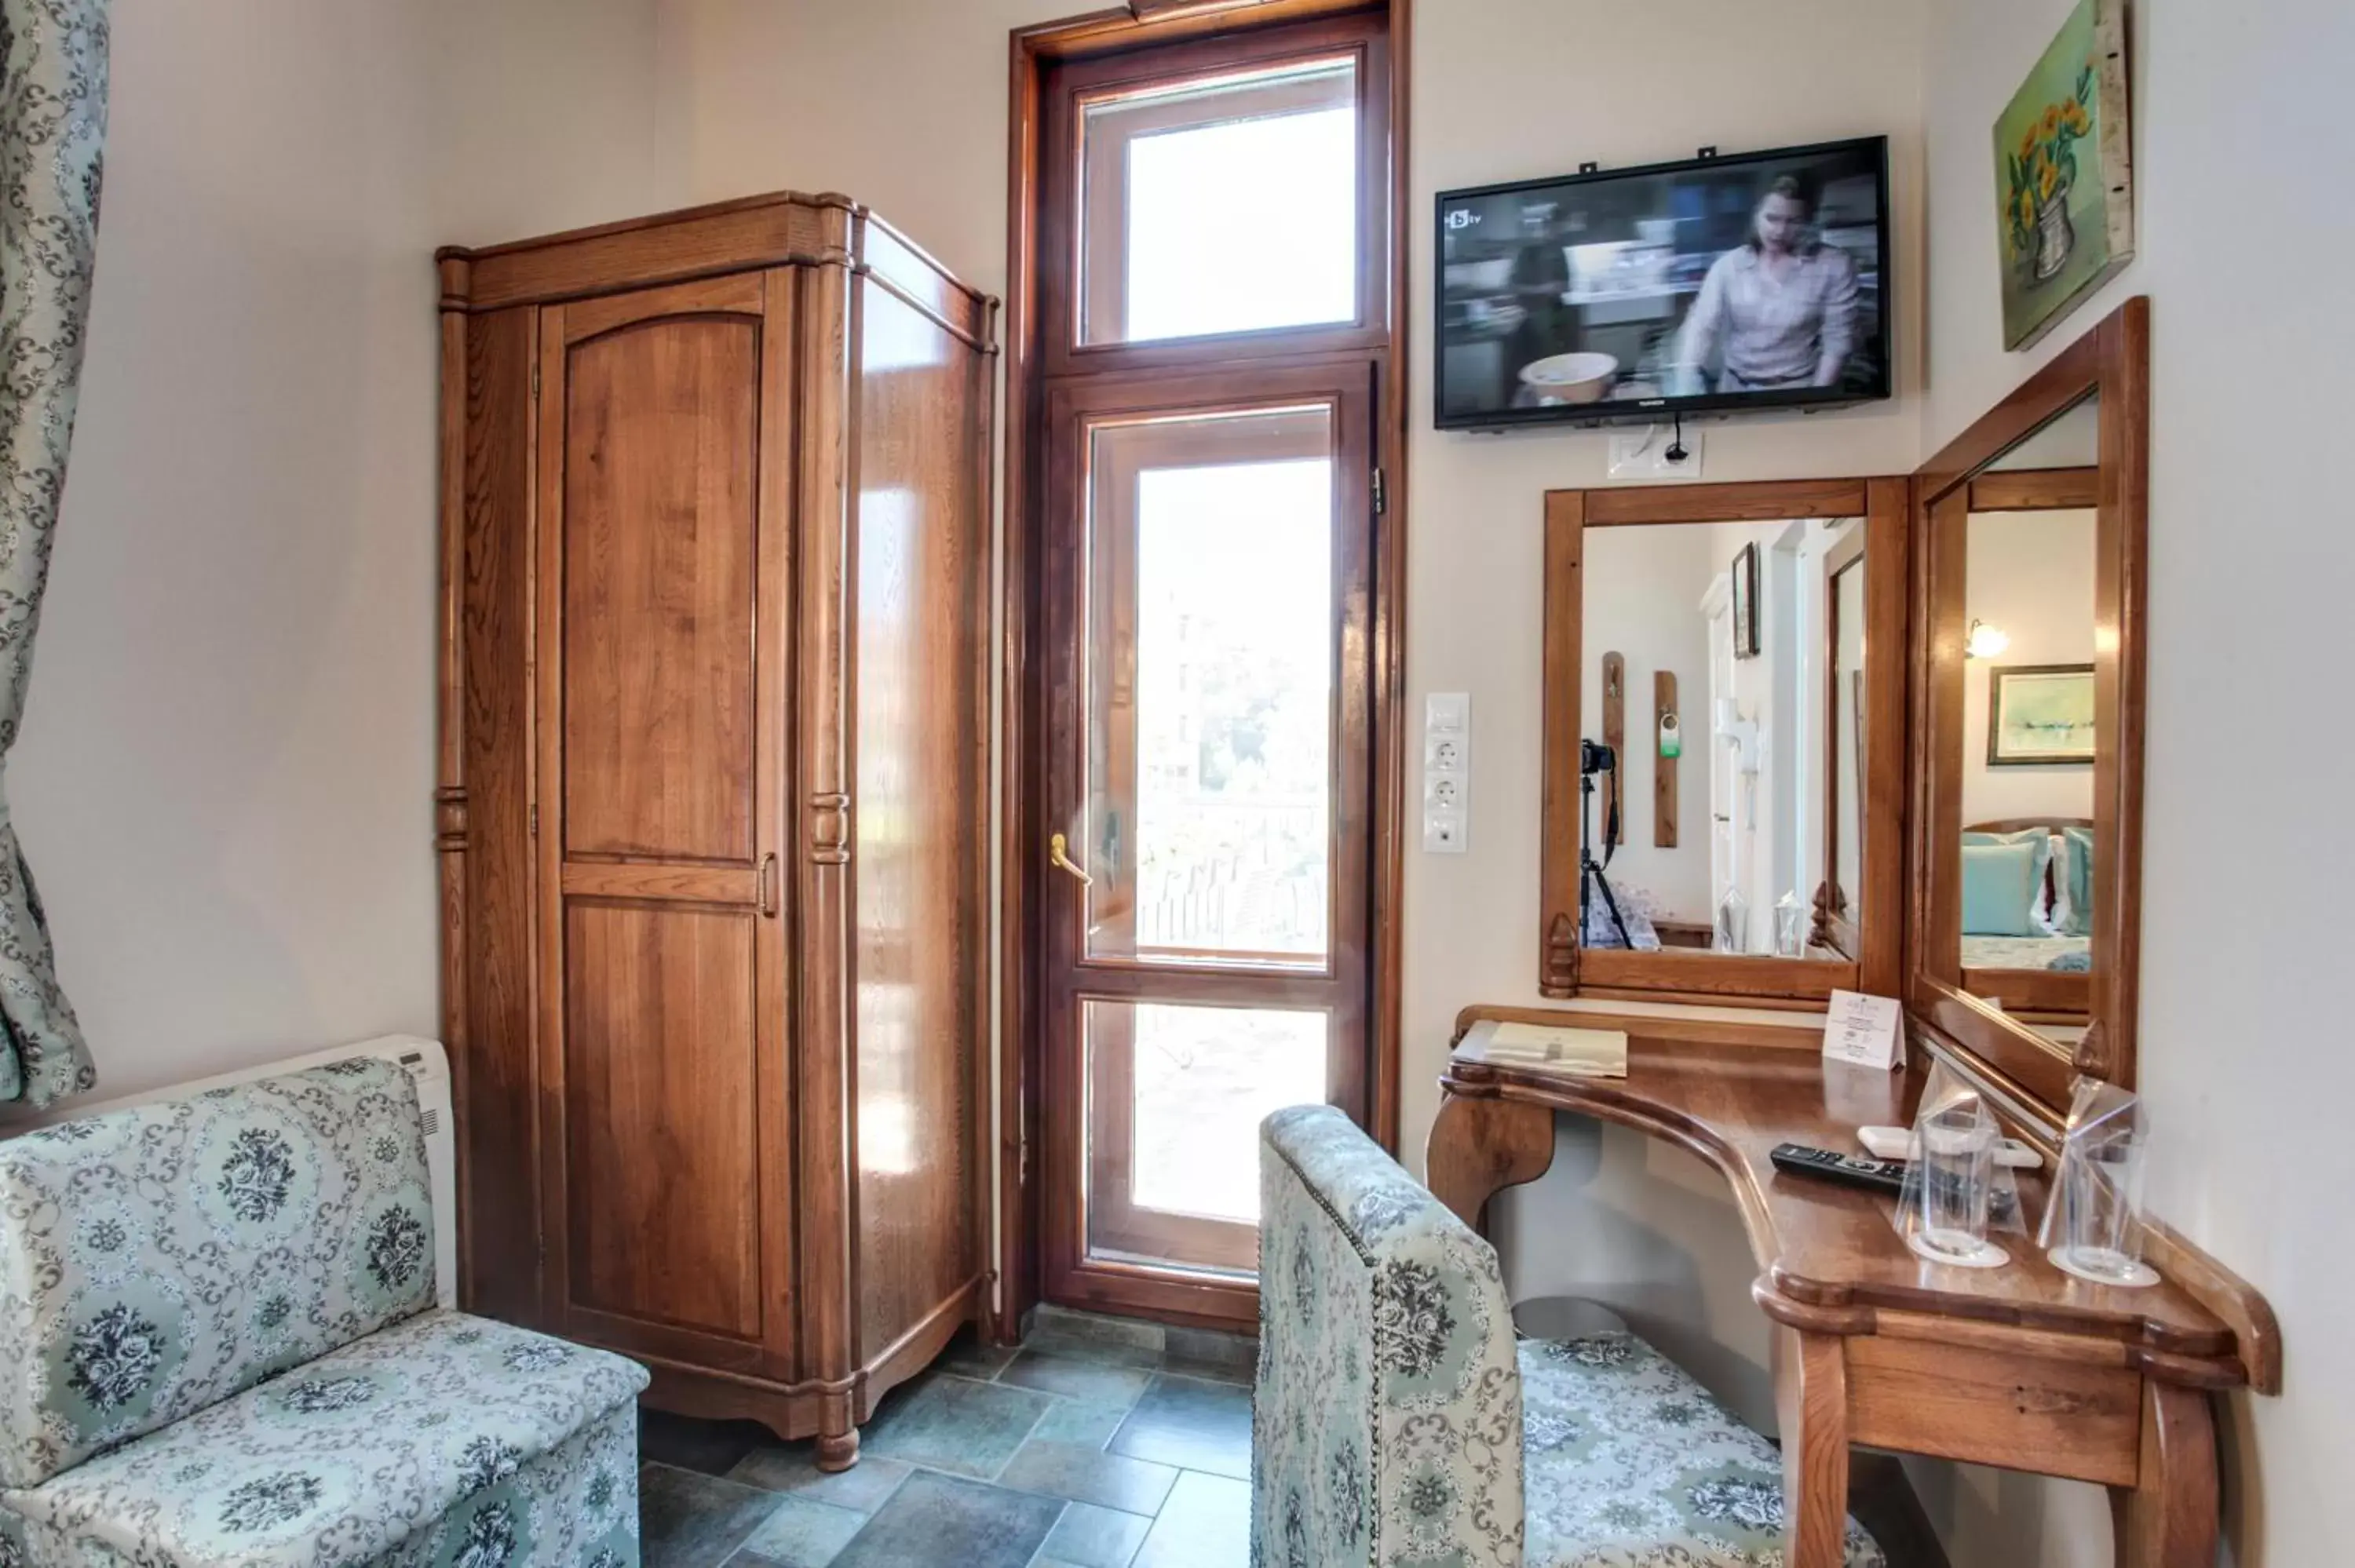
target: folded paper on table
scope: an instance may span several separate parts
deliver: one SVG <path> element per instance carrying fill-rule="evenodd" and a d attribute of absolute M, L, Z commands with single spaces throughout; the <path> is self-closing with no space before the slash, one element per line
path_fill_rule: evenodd
<path fill-rule="evenodd" d="M 1458 1055 L 1499 1065 L 1592 1077 L 1625 1077 L 1627 1070 L 1627 1037 L 1625 1032 L 1539 1025 L 1508 1022 L 1484 1021 L 1473 1026 L 1457 1050 Z"/>

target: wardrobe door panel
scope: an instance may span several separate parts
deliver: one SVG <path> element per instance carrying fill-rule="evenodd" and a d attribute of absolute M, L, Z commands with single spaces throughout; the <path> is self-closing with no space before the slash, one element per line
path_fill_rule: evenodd
<path fill-rule="evenodd" d="M 565 644 L 566 847 L 570 853 L 745 863 L 752 861 L 755 503 L 760 321 L 741 316 L 695 316 L 634 323 L 569 350 L 565 443 Z"/>
<path fill-rule="evenodd" d="M 790 519 L 769 470 L 789 462 L 775 379 L 790 341 L 790 309 L 760 277 L 623 294 L 542 313 L 538 633 L 542 1035 L 546 1274 L 571 1333 L 624 1351 L 770 1376 L 791 1369 L 794 1341 L 792 1215 L 773 1171 L 791 1152 L 784 997 L 783 766 L 780 715 L 790 704 L 783 648 Z"/>
<path fill-rule="evenodd" d="M 886 287 L 859 284 L 860 409 L 857 424 L 855 777 L 857 810 L 856 1030 L 860 1356 L 873 1359 L 958 1299 L 980 1274 L 974 1125 L 983 974 L 980 968 L 986 838 L 987 534 L 984 360 Z"/>
<path fill-rule="evenodd" d="M 571 1177 L 570 1295 L 575 1303 L 597 1311 L 752 1340 L 761 1335 L 757 1071 L 753 1014 L 755 916 L 748 913 L 577 903 L 568 911 L 567 952 L 575 977 L 568 994 L 566 1113 Z"/>

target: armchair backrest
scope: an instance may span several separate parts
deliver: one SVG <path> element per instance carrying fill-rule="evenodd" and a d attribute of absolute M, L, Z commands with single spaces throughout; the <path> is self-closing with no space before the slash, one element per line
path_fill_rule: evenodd
<path fill-rule="evenodd" d="M 398 1064 L 366 1056 L 312 1070 L 70 1121 L 0 1143 L 0 1486 L 34 1487 L 102 1450 L 171 1424 L 263 1380 L 419 1312 L 435 1300 L 435 1246 L 423 1125 L 411 1083 Z"/>
<path fill-rule="evenodd" d="M 1337 1109 L 1302 1107 L 1275 1113 L 1262 1125 L 1261 1350 L 1254 1404 L 1253 1568 L 1442 1563 L 1463 1568 L 1519 1568 L 1523 1559 L 1523 1423 L 1514 1332 L 1496 1253 Z"/>

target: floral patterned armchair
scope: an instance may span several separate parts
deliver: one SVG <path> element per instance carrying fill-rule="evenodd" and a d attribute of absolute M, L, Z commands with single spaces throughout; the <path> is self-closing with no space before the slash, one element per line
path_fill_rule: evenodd
<path fill-rule="evenodd" d="M 1262 1128 L 1261 1350 L 1254 1403 L 1252 1568 L 1780 1568 L 1784 1521 L 1780 1455 L 1679 1370 L 1632 1335 L 1517 1343 L 1495 1252 L 1336 1109 L 1299 1107 L 1271 1116 Z M 1881 1550 L 1851 1520 L 1847 1568 L 1886 1568 Z"/>
<path fill-rule="evenodd" d="M 352 1563 L 375 1568 L 631 1568 L 638 1563 L 635 1397 L 648 1378 L 634 1362 L 436 1307 L 435 1255 L 422 1119 L 406 1072 L 389 1061 L 357 1057 L 316 1069 L 70 1122 L 0 1143 L 0 1568 L 325 1568 Z"/>

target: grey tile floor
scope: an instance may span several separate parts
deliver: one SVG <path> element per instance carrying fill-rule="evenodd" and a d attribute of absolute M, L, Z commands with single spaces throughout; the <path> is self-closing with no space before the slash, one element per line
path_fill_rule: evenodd
<path fill-rule="evenodd" d="M 642 1424 L 642 1511 L 646 1568 L 1243 1568 L 1248 1558 L 1252 1340 L 1045 1309 L 1018 1352 L 961 1342 L 928 1372 L 889 1395 L 864 1434 L 859 1464 L 833 1477 L 815 1469 L 813 1443 L 780 1444 L 758 1425 L 646 1414 Z"/>

